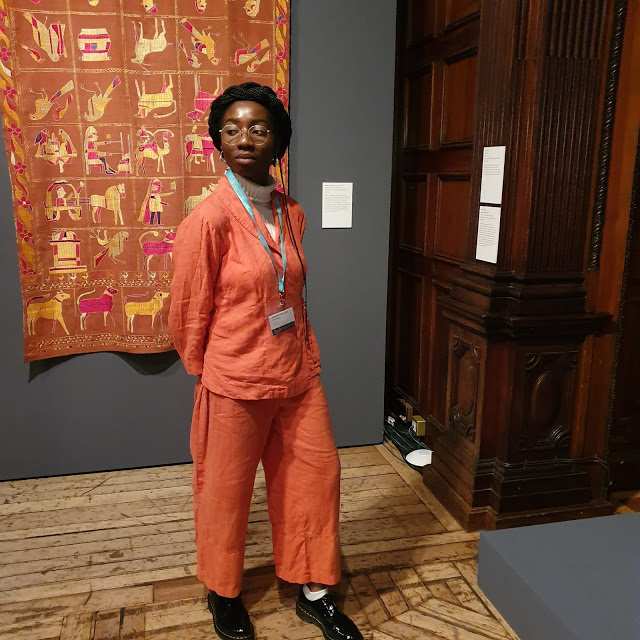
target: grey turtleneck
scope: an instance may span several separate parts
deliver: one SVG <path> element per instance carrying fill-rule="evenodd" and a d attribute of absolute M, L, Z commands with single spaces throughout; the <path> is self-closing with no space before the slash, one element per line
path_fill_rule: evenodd
<path fill-rule="evenodd" d="M 275 223 L 271 203 L 271 194 L 277 185 L 277 183 L 273 176 L 269 176 L 270 182 L 265 186 L 257 184 L 237 174 L 234 174 L 238 180 L 242 188 L 253 204 L 261 216 L 267 229 L 274 240 L 276 236 L 275 229 Z"/>

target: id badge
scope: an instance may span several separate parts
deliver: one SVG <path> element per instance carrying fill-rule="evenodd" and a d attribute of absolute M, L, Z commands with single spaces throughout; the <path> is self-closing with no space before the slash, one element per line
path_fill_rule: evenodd
<path fill-rule="evenodd" d="M 267 309 L 268 320 L 273 335 L 275 336 L 291 329 L 295 327 L 295 319 L 293 307 L 286 307 L 286 305 L 277 304 Z"/>

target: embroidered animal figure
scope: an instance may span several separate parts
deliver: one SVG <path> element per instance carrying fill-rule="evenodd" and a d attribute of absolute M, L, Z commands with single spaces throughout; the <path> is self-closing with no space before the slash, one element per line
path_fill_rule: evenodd
<path fill-rule="evenodd" d="M 184 139 L 185 147 L 187 171 L 190 172 L 194 161 L 197 166 L 205 160 L 207 169 L 214 172 L 214 153 L 215 149 L 213 142 L 208 133 L 202 134 L 197 133 L 197 125 L 193 125 L 191 133 L 186 135 Z"/>
<path fill-rule="evenodd" d="M 138 111 L 135 115 L 136 118 L 145 118 L 152 111 L 156 109 L 163 109 L 173 107 L 171 112 L 163 114 L 152 114 L 157 118 L 166 117 L 176 112 L 176 102 L 173 96 L 173 83 L 171 74 L 168 82 L 163 74 L 163 83 L 161 91 L 157 93 L 147 93 L 145 82 L 141 82 L 142 92 L 136 78 L 135 83 L 138 96 Z"/>
<path fill-rule="evenodd" d="M 155 33 L 153 38 L 145 38 L 143 34 L 143 27 L 142 22 L 139 22 L 140 31 L 139 36 L 134 23 L 135 43 L 135 57 L 130 60 L 133 62 L 145 66 L 145 60 L 146 56 L 152 53 L 160 52 L 164 51 L 169 44 L 166 39 L 166 30 L 164 20 L 161 21 L 162 30 L 159 31 L 157 18 L 155 18 Z"/>
<path fill-rule="evenodd" d="M 190 54 L 187 50 L 182 39 L 180 39 L 179 44 L 180 48 L 183 52 L 189 65 L 196 69 L 200 67 L 201 64 L 196 55 L 196 52 L 194 51 Z"/>
<path fill-rule="evenodd" d="M 248 63 L 247 71 L 251 73 L 255 72 L 260 65 L 271 60 L 272 55 L 269 42 L 265 38 L 249 50 L 248 45 L 240 32 L 240 37 L 244 42 L 234 36 L 234 39 L 238 41 L 243 47 L 236 50 L 235 56 L 231 61 L 231 66 L 234 67 Z M 257 57 L 259 53 L 266 50 L 261 59 Z"/>
<path fill-rule="evenodd" d="M 44 59 L 37 50 L 34 49 L 23 44 L 23 45 L 20 46 L 29 53 L 33 60 L 39 63 L 43 63 Z"/>
<path fill-rule="evenodd" d="M 127 320 L 127 328 L 132 334 L 134 331 L 134 320 L 137 315 L 151 316 L 151 328 L 153 329 L 156 315 L 160 317 L 160 323 L 161 329 L 163 328 L 162 317 L 162 311 L 164 300 L 171 294 L 168 292 L 157 291 L 150 300 L 142 302 L 127 302 L 128 298 L 133 297 L 142 297 L 149 294 L 141 294 L 143 295 L 134 294 L 125 297 L 125 313 Z"/>
<path fill-rule="evenodd" d="M 158 13 L 158 9 L 154 1 L 152 0 L 142 0 L 142 5 L 146 12 L 149 13 L 156 14 Z"/>
<path fill-rule="evenodd" d="M 197 120 L 207 111 L 210 106 L 212 101 L 219 97 L 223 91 L 222 84 L 222 79 L 219 75 L 216 79 L 216 89 L 214 94 L 200 90 L 200 80 L 197 72 L 194 76 L 195 93 L 194 104 L 194 110 L 187 113 L 186 115 L 193 120 Z"/>
<path fill-rule="evenodd" d="M 101 223 L 100 213 L 103 208 L 114 212 L 114 225 L 124 225 L 121 208 L 121 199 L 126 197 L 125 186 L 123 182 L 106 189 L 105 195 L 91 195 L 89 199 L 90 206 L 92 207 L 91 212 L 92 218 L 94 223 Z"/>
<path fill-rule="evenodd" d="M 179 23 L 188 30 L 192 34 L 191 39 L 195 52 L 203 54 L 208 58 L 212 65 L 217 66 L 220 62 L 220 58 L 215 57 L 215 51 L 216 47 L 215 42 L 211 34 L 207 30 L 200 31 L 193 26 L 188 19 L 184 18 Z M 219 36 L 219 34 L 215 34 L 214 35 Z"/>
<path fill-rule="evenodd" d="M 49 300 L 42 302 L 35 302 L 35 300 L 44 299 L 43 295 L 29 298 L 26 303 L 27 321 L 27 325 L 28 335 L 35 335 L 35 323 L 40 318 L 53 320 L 52 333 L 55 333 L 56 323 L 59 322 L 68 336 L 69 333 L 63 317 L 62 308 L 63 302 L 70 298 L 70 294 L 59 291 Z"/>
<path fill-rule="evenodd" d="M 81 330 L 86 330 L 87 326 L 87 318 L 90 313 L 102 313 L 105 327 L 107 323 L 107 316 L 111 317 L 112 322 L 115 327 L 115 321 L 112 314 L 113 304 L 113 296 L 119 291 L 111 287 L 107 287 L 99 298 L 93 298 L 82 300 L 85 296 L 90 295 L 96 291 L 96 289 L 89 291 L 78 296 L 78 308 L 80 316 L 80 326 Z"/>
<path fill-rule="evenodd" d="M 260 0 L 247 0 L 244 5 L 244 9 L 247 15 L 252 18 L 256 17 L 259 11 L 260 7 Z"/>
<path fill-rule="evenodd" d="M 157 160 L 157 173 L 162 167 L 162 172 L 165 173 L 164 158 L 170 151 L 169 140 L 174 137 L 173 133 L 166 129 L 160 129 L 156 131 L 148 131 L 144 127 L 137 132 L 137 136 L 141 139 L 136 151 L 136 167 L 139 174 L 140 167 L 146 176 L 145 161 L 148 158 Z M 156 138 L 157 134 L 162 132 L 163 145 L 159 146 Z"/>
<path fill-rule="evenodd" d="M 151 234 L 156 237 L 160 234 L 156 231 L 142 233 L 139 238 L 139 243 L 144 255 L 143 260 L 144 269 L 148 270 L 150 261 L 153 256 L 159 255 L 163 256 L 163 267 L 165 271 L 168 267 L 168 259 L 172 260 L 172 255 L 173 243 L 176 236 L 175 231 L 166 231 L 164 238 L 160 241 L 143 241 L 143 238 Z"/>
<path fill-rule="evenodd" d="M 49 97 L 46 91 L 37 92 L 30 88 L 30 92 L 42 97 L 35 99 L 35 112 L 30 114 L 30 120 L 40 120 L 46 116 L 54 105 L 56 100 L 73 90 L 74 86 L 73 80 L 69 80 L 61 89 Z M 60 120 L 64 115 L 68 107 L 72 100 L 72 95 L 67 96 L 66 104 L 58 105 L 54 115 L 54 120 Z"/>
<path fill-rule="evenodd" d="M 189 196 L 186 200 L 185 205 L 185 217 L 201 202 L 213 192 L 218 185 L 214 183 L 210 183 L 208 187 L 203 186 L 200 194 L 194 195 Z"/>
<path fill-rule="evenodd" d="M 93 257 L 93 264 L 95 269 L 105 257 L 109 257 L 112 262 L 125 264 L 125 260 L 118 259 L 118 256 L 122 254 L 124 250 L 124 243 L 129 237 L 128 231 L 119 231 L 109 240 L 106 229 L 104 232 L 104 238 L 100 238 L 100 230 L 92 232 L 91 237 L 96 239 L 99 245 L 104 246 L 103 250 Z"/>
<path fill-rule="evenodd" d="M 65 101 L 61 105 L 57 105 L 53 117 L 54 121 L 58 121 L 62 119 L 66 113 L 72 101 L 72 95 L 68 95 Z"/>
<path fill-rule="evenodd" d="M 111 99 L 111 94 L 115 88 L 119 85 L 121 81 L 118 75 L 114 79 L 103 93 L 97 83 L 95 83 L 98 90 L 97 92 L 89 89 L 85 89 L 82 85 L 80 88 L 94 94 L 88 99 L 87 113 L 84 114 L 84 119 L 90 122 L 97 121 L 103 117 L 106 107 Z"/>
<path fill-rule="evenodd" d="M 31 24 L 33 38 L 36 44 L 45 51 L 49 58 L 53 62 L 58 62 L 61 56 L 66 58 L 67 54 L 64 43 L 64 34 L 66 26 L 61 23 L 55 23 L 49 26 L 39 21 L 30 12 L 25 12 L 21 15 Z"/>

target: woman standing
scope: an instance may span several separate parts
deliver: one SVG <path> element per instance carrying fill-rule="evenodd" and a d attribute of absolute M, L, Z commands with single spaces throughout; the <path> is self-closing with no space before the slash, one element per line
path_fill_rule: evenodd
<path fill-rule="evenodd" d="M 171 290 L 170 328 L 174 342 L 188 373 L 198 376 L 191 433 L 198 578 L 209 587 L 208 601 L 219 637 L 247 640 L 254 637 L 253 627 L 240 596 L 248 516 L 257 464 L 263 460 L 276 573 L 283 580 L 302 585 L 295 610 L 302 619 L 320 627 L 326 639 L 354 640 L 363 638 L 353 622 L 339 610 L 327 588 L 340 580 L 340 560 L 338 531 L 340 467 L 326 399 L 319 377 L 320 365 L 316 340 L 308 323 L 303 295 L 307 267 L 301 247 L 306 218 L 297 202 L 276 192 L 269 168 L 283 157 L 291 136 L 291 121 L 282 103 L 271 89 L 251 82 L 229 88 L 212 103 L 208 131 L 228 168 L 213 194 L 197 206 L 179 227 L 172 251 L 175 269 Z"/>

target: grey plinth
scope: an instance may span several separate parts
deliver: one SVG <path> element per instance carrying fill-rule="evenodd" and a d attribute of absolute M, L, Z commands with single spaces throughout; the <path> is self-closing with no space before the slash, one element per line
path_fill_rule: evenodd
<path fill-rule="evenodd" d="M 522 640 L 640 640 L 640 513 L 636 513 L 481 533 L 479 546 L 478 584 Z"/>

